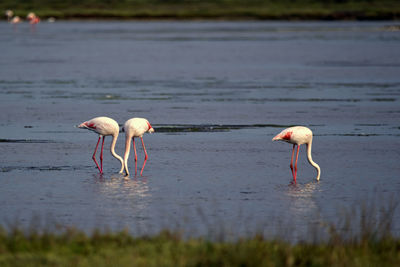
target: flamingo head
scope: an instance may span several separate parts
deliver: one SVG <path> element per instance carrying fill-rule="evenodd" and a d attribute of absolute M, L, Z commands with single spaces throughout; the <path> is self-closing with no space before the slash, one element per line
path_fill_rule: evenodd
<path fill-rule="evenodd" d="M 291 140 L 292 134 L 294 132 L 290 131 L 284 131 L 280 133 L 273 138 L 272 141 L 284 141 L 289 142 Z"/>
<path fill-rule="evenodd" d="M 147 123 L 148 128 L 147 132 L 150 133 L 154 133 L 154 129 L 148 121 L 146 121 Z"/>

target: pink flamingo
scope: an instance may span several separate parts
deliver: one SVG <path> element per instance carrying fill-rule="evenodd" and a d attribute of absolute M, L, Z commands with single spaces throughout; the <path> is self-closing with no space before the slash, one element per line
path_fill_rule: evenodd
<path fill-rule="evenodd" d="M 27 19 L 28 19 L 30 24 L 31 24 L 31 30 L 34 31 L 35 31 L 35 25 L 39 23 L 40 21 L 40 19 L 35 13 L 31 12 L 29 14 L 28 12 Z"/>
<path fill-rule="evenodd" d="M 22 22 L 21 18 L 18 16 L 16 16 L 14 17 L 10 20 L 11 25 L 12 24 L 17 24 Z"/>
<path fill-rule="evenodd" d="M 20 17 L 18 16 L 13 17 L 10 21 L 10 22 L 13 26 L 14 31 L 18 30 L 17 29 L 17 24 L 21 23 L 22 21 Z"/>
<path fill-rule="evenodd" d="M 293 176 L 294 182 L 296 182 L 297 170 L 297 164 L 300 145 L 305 144 L 307 145 L 307 157 L 309 162 L 317 171 L 317 180 L 319 180 L 321 171 L 319 165 L 312 160 L 311 152 L 313 135 L 312 131 L 308 128 L 303 126 L 294 126 L 284 130 L 273 138 L 272 141 L 284 141 L 293 144 L 292 156 L 290 166 Z M 295 148 L 297 144 L 297 148 L 296 159 L 294 169 L 293 166 L 293 160 Z"/>
<path fill-rule="evenodd" d="M 137 156 L 134 137 L 141 137 L 142 146 L 145 154 L 145 158 L 143 164 L 140 175 L 142 175 L 148 156 L 143 140 L 143 134 L 147 132 L 151 133 L 155 132 L 149 121 L 143 118 L 132 118 L 125 122 L 123 129 L 125 132 L 126 137 L 125 142 L 124 166 L 126 172 L 126 176 L 129 176 L 128 164 L 128 160 L 130 151 L 131 140 L 133 141 L 133 145 L 135 156 L 135 176 L 137 173 Z"/>
<path fill-rule="evenodd" d="M 122 173 L 124 168 L 123 161 L 122 157 L 121 157 L 115 153 L 115 147 L 116 143 L 119 133 L 119 127 L 118 123 L 114 120 L 110 118 L 106 117 L 97 117 L 82 123 L 77 127 L 80 128 L 87 129 L 93 131 L 98 134 L 99 134 L 99 138 L 95 149 L 92 157 L 101 175 L 103 172 L 103 150 L 105 137 L 110 135 L 113 137 L 110 149 L 112 155 L 121 162 L 121 169 L 119 173 Z M 102 142 L 100 158 L 101 164 L 101 168 L 99 165 L 95 157 L 101 137 L 103 138 Z"/>
<path fill-rule="evenodd" d="M 28 12 L 27 19 L 29 20 L 30 24 L 36 24 L 40 22 L 40 19 L 35 13 L 31 12 L 29 14 Z"/>

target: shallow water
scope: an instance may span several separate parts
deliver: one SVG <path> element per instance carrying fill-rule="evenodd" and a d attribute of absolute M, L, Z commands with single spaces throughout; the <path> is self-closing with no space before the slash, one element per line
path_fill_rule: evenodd
<path fill-rule="evenodd" d="M 400 23 L 386 22 L 59 22 L 39 24 L 34 31 L 25 23 L 14 28 L 5 23 L 0 23 L 0 147 L 2 156 L 0 163 L 0 223 L 7 227 L 17 224 L 25 227 L 34 224 L 74 226 L 89 232 L 96 228 L 127 229 L 139 233 L 155 232 L 162 228 L 182 229 L 189 235 L 215 235 L 221 232 L 238 236 L 264 231 L 266 235 L 286 235 L 290 239 L 307 238 L 309 226 L 335 221 L 341 209 L 353 207 L 372 200 L 378 205 L 400 191 L 399 168 L 400 122 L 400 34 L 387 27 Z M 107 151 L 104 157 L 104 175 L 99 175 L 91 158 L 97 139 L 95 134 L 73 127 L 83 121 L 103 115 L 116 119 L 120 124 L 132 117 L 146 117 L 157 132 L 144 138 L 149 157 L 143 175 L 126 179 L 118 174 L 119 164 Z M 297 185 L 292 185 L 290 167 L 291 145 L 271 141 L 273 136 L 289 125 L 306 125 L 314 131 L 313 158 L 322 168 L 321 182 L 315 182 L 316 171 L 306 162 L 305 147 L 301 148 Z M 117 153 L 123 154 L 125 137 L 121 134 L 116 149 Z M 400 231 L 400 215 L 396 212 L 394 231 Z M 139 168 L 143 161 L 143 153 L 139 144 Z M 130 157 L 130 170 L 135 167 Z M 112 140 L 106 138 L 107 149 Z"/>

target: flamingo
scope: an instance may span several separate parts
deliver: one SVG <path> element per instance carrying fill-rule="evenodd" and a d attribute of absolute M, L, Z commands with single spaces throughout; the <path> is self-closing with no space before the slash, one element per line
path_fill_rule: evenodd
<path fill-rule="evenodd" d="M 17 24 L 22 22 L 21 18 L 18 16 L 14 16 L 13 18 L 14 12 L 11 10 L 6 10 L 5 14 L 6 14 L 8 22 L 12 24 L 14 28 L 14 30 L 16 30 L 16 26 Z"/>
<path fill-rule="evenodd" d="M 297 170 L 297 164 L 300 145 L 305 144 L 307 145 L 307 158 L 309 162 L 317 171 L 317 176 L 316 178 L 319 182 L 321 171 L 319 165 L 312 160 L 311 152 L 313 135 L 312 131 L 308 128 L 303 126 L 296 126 L 285 129 L 273 138 L 272 141 L 284 141 L 293 144 L 292 156 L 290 166 L 293 176 L 294 182 L 296 182 Z M 296 144 L 297 147 L 296 159 L 295 164 L 293 169 L 293 160 L 295 148 Z"/>
<path fill-rule="evenodd" d="M 22 22 L 21 18 L 18 16 L 16 16 L 14 17 L 10 20 L 11 25 L 12 24 L 17 24 Z"/>
<path fill-rule="evenodd" d="M 93 131 L 99 135 L 99 138 L 95 149 L 92 157 L 101 175 L 103 172 L 103 151 L 105 136 L 111 136 L 113 137 L 110 149 L 112 155 L 121 162 L 121 169 L 119 173 L 122 173 L 124 169 L 123 160 L 120 156 L 115 153 L 115 146 L 119 133 L 119 127 L 118 123 L 114 120 L 110 118 L 106 117 L 97 117 L 90 120 L 83 122 L 77 127 L 80 128 L 87 129 Z M 95 157 L 101 137 L 103 138 L 102 142 L 100 158 L 101 164 L 101 168 L 99 165 Z"/>
<path fill-rule="evenodd" d="M 142 146 L 145 154 L 145 158 L 143 164 L 140 175 L 142 175 L 148 156 L 143 140 L 143 134 L 147 132 L 152 133 L 154 132 L 154 129 L 149 122 L 149 121 L 143 118 L 133 118 L 126 121 L 123 127 L 123 131 L 125 131 L 125 137 L 126 135 L 125 144 L 124 165 L 126 173 L 126 176 L 129 176 L 128 164 L 128 160 L 130 151 L 131 140 L 133 141 L 133 145 L 135 156 L 135 176 L 137 173 L 137 156 L 134 137 L 141 137 Z"/>
<path fill-rule="evenodd" d="M 32 31 L 35 31 L 35 25 L 39 23 L 40 21 L 40 19 L 35 13 L 31 12 L 29 14 L 28 12 L 27 19 L 28 19 L 30 24 L 31 24 L 31 27 Z"/>
<path fill-rule="evenodd" d="M 6 16 L 8 21 L 10 21 L 14 14 L 15 13 L 11 10 L 6 10 L 5 13 Z"/>
<path fill-rule="evenodd" d="M 18 16 L 13 17 L 10 21 L 10 22 L 13 26 L 14 32 L 18 31 L 17 30 L 17 25 L 22 22 L 21 18 Z"/>
<path fill-rule="evenodd" d="M 29 13 L 28 13 L 26 18 L 30 21 L 34 19 L 36 17 L 37 17 L 35 13 L 31 12 Z"/>
<path fill-rule="evenodd" d="M 13 17 L 10 21 L 10 22 L 13 26 L 14 31 L 18 30 L 17 29 L 17 24 L 21 23 L 22 21 L 20 17 L 18 16 Z"/>

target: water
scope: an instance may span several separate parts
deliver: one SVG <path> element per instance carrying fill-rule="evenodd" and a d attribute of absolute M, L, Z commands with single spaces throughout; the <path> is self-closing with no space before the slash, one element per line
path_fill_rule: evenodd
<path fill-rule="evenodd" d="M 154 233 L 162 228 L 181 229 L 189 235 L 212 235 L 220 234 L 242 236 L 262 231 L 267 235 L 287 235 L 290 239 L 307 238 L 309 226 L 335 221 L 340 210 L 373 200 L 377 205 L 400 192 L 399 168 L 400 122 L 400 36 L 398 31 L 391 31 L 389 26 L 400 24 L 391 22 L 83 22 L 40 23 L 34 31 L 26 24 L 18 25 L 16 29 L 5 23 L 0 23 L 0 147 L 0 223 L 6 227 L 17 225 L 26 227 L 32 224 L 74 226 L 89 232 L 96 228 L 127 229 L 136 233 Z M 116 119 L 121 124 L 131 117 L 146 117 L 152 124 L 157 133 L 143 136 L 149 156 L 143 175 L 126 179 L 118 174 L 119 164 L 106 150 L 104 158 L 104 175 L 99 175 L 91 158 L 97 139 L 96 134 L 73 127 L 86 120 L 103 115 Z M 274 135 L 290 125 L 306 125 L 314 131 L 313 159 L 322 167 L 321 182 L 315 182 L 316 172 L 306 161 L 305 147 L 301 147 L 297 185 L 292 185 L 290 167 L 291 145 L 270 141 Z M 116 150 L 121 155 L 124 149 L 124 135 L 120 134 Z M 394 230 L 399 231 L 400 215 L 396 212 Z M 139 141 L 138 148 L 140 168 L 144 155 Z M 111 141 L 109 137 L 105 139 L 107 150 Z M 132 172 L 134 164 L 132 156 L 129 164 Z"/>

